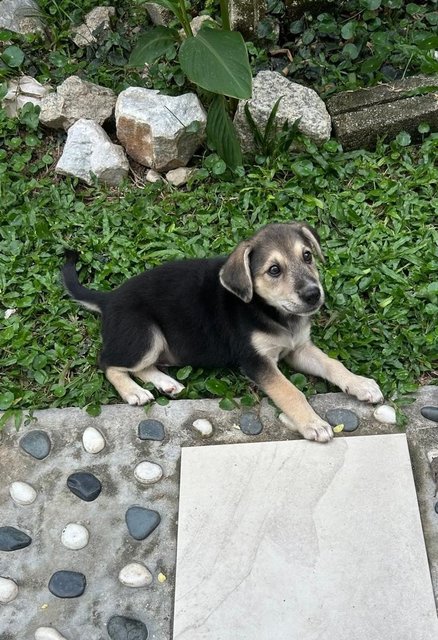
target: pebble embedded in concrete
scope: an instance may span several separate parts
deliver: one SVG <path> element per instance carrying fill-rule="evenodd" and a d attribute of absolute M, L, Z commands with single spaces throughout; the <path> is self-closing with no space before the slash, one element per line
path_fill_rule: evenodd
<path fill-rule="evenodd" d="M 386 424 L 396 424 L 396 413 L 394 408 L 388 405 L 381 405 L 375 410 L 373 415 L 377 421 Z"/>
<path fill-rule="evenodd" d="M 31 544 L 32 540 L 28 535 L 12 526 L 4 526 L 0 528 L 0 551 L 14 551 L 25 548 Z"/>
<path fill-rule="evenodd" d="M 59 633 L 55 628 L 51 627 L 39 627 L 35 632 L 35 640 L 66 640 L 66 638 Z"/>
<path fill-rule="evenodd" d="M 20 447 L 27 453 L 36 459 L 41 460 L 49 455 L 51 448 L 51 442 L 49 437 L 44 431 L 38 430 L 34 430 L 29 432 L 24 436 L 21 439 L 19 443 Z"/>
<path fill-rule="evenodd" d="M 146 625 L 142 622 L 138 620 L 117 615 L 110 618 L 107 625 L 107 630 L 108 634 L 112 640 L 147 640 L 148 636 L 148 631 Z"/>
<path fill-rule="evenodd" d="M 213 427 L 210 421 L 206 419 L 201 418 L 194 421 L 192 425 L 197 432 L 203 437 L 210 437 L 213 432 Z"/>
<path fill-rule="evenodd" d="M 61 541 L 64 546 L 70 549 L 74 550 L 78 550 L 84 548 L 88 544 L 89 538 L 89 533 L 86 527 L 80 524 L 76 523 L 69 523 L 63 530 L 61 536 Z"/>
<path fill-rule="evenodd" d="M 9 578 L 4 577 L 0 577 L 0 603 L 5 604 L 10 602 L 15 599 L 18 594 L 18 586 L 15 581 Z"/>
<path fill-rule="evenodd" d="M 102 487 L 101 483 L 93 474 L 86 472 L 77 472 L 70 475 L 67 480 L 67 486 L 74 495 L 87 502 L 94 501 L 100 494 Z"/>
<path fill-rule="evenodd" d="M 92 427 L 85 428 L 82 438 L 83 446 L 86 452 L 93 454 L 96 454 L 103 450 L 105 446 L 105 440 L 100 432 L 96 428 Z"/>
<path fill-rule="evenodd" d="M 147 419 L 140 422 L 138 426 L 138 437 L 142 440 L 149 440 L 162 441 L 165 436 L 165 432 L 163 424 L 159 421 L 152 419 Z"/>
<path fill-rule="evenodd" d="M 143 565 L 135 561 L 124 566 L 119 573 L 119 581 L 126 586 L 134 588 L 149 586 L 153 581 L 153 577 L 150 571 Z"/>
<path fill-rule="evenodd" d="M 134 476 L 140 483 L 145 484 L 151 484 L 155 483 L 161 479 L 163 475 L 163 471 L 160 465 L 152 462 L 147 461 L 143 461 L 137 465 L 134 471 Z"/>
<path fill-rule="evenodd" d="M 32 486 L 25 482 L 19 481 L 11 483 L 9 491 L 11 497 L 15 503 L 22 506 L 31 504 L 35 501 L 37 494 L 35 490 Z"/>
<path fill-rule="evenodd" d="M 256 414 L 248 412 L 241 415 L 239 424 L 241 431 L 247 435 L 256 435 L 260 434 L 263 429 L 263 426 L 260 420 Z"/>
<path fill-rule="evenodd" d="M 335 427 L 342 424 L 344 425 L 343 431 L 347 432 L 351 432 L 357 429 L 359 425 L 359 420 L 357 415 L 353 411 L 346 409 L 339 408 L 337 409 L 331 409 L 326 412 L 326 419 L 331 426 Z"/>
<path fill-rule="evenodd" d="M 161 520 L 159 513 L 153 510 L 137 506 L 134 505 L 127 510 L 125 515 L 125 519 L 130 535 L 137 540 L 144 540 L 154 531 L 159 524 Z"/>
<path fill-rule="evenodd" d="M 81 596 L 84 592 L 86 585 L 86 578 L 82 573 L 66 570 L 62 570 L 54 573 L 51 577 L 48 586 L 51 593 L 57 597 L 62 598 L 75 598 Z"/>
<path fill-rule="evenodd" d="M 421 413 L 423 417 L 432 421 L 437 422 L 438 422 L 438 407 L 432 406 L 426 406 L 421 409 Z"/>

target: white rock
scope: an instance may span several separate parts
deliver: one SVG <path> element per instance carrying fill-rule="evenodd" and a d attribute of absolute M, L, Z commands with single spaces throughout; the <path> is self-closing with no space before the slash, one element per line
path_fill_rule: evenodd
<path fill-rule="evenodd" d="M 35 640 L 66 640 L 66 638 L 59 633 L 55 628 L 51 627 L 39 627 L 35 632 Z"/>
<path fill-rule="evenodd" d="M 131 587 L 144 587 L 149 585 L 153 582 L 153 577 L 150 571 L 143 565 L 139 563 L 133 562 L 122 568 L 119 574 L 119 581 L 126 586 Z"/>
<path fill-rule="evenodd" d="M 96 454 L 103 450 L 105 446 L 105 441 L 101 433 L 96 428 L 92 427 L 85 428 L 82 438 L 83 446 L 85 450 L 89 453 Z"/>
<path fill-rule="evenodd" d="M 161 26 L 168 26 L 173 17 L 173 13 L 171 11 L 164 7 L 155 3 L 145 3 L 145 7 L 153 24 Z"/>
<path fill-rule="evenodd" d="M 152 484 L 160 480 L 163 475 L 163 471 L 160 465 L 152 462 L 147 461 L 143 461 L 137 465 L 134 471 L 134 475 L 137 480 L 143 484 Z"/>
<path fill-rule="evenodd" d="M 85 547 L 88 543 L 89 539 L 89 534 L 88 530 L 84 526 L 77 523 L 69 523 L 63 530 L 61 536 L 61 541 L 64 546 L 70 549 L 75 550 L 81 549 Z"/>
<path fill-rule="evenodd" d="M 51 87 L 47 85 L 43 85 L 30 76 L 20 76 L 22 77 L 11 79 L 8 83 L 8 90 L 6 95 L 3 100 L 3 105 L 8 116 L 15 117 L 23 106 L 29 102 L 35 105 L 41 105 L 42 99 L 52 91 Z"/>
<path fill-rule="evenodd" d="M 100 182 L 117 187 L 128 174 L 129 168 L 129 163 L 121 146 L 112 143 L 105 131 L 95 122 L 91 120 L 81 119 L 70 127 L 63 153 L 56 166 L 55 172 L 76 177 L 91 185 L 93 181 L 93 174 Z"/>
<path fill-rule="evenodd" d="M 11 497 L 14 501 L 16 503 L 20 505 L 27 505 L 31 504 L 36 500 L 37 494 L 34 488 L 30 485 L 24 482 L 20 481 L 16 481 L 11 484 L 9 490 Z"/>
<path fill-rule="evenodd" d="M 181 186 L 187 183 L 189 179 L 193 174 L 196 170 L 195 168 L 181 167 L 170 171 L 166 173 L 166 180 L 171 184 L 176 187 Z"/>
<path fill-rule="evenodd" d="M 115 8 L 110 6 L 98 6 L 91 10 L 84 18 L 84 23 L 72 30 L 73 35 L 72 39 L 77 46 L 81 47 L 89 45 L 98 41 L 93 32 L 99 30 L 99 34 L 103 30 L 107 31 L 110 27 L 110 18 L 115 15 Z"/>
<path fill-rule="evenodd" d="M 11 578 L 0 577 L 0 603 L 6 603 L 10 602 L 15 599 L 18 594 L 18 586 Z"/>
<path fill-rule="evenodd" d="M 193 427 L 204 437 L 208 437 L 212 435 L 213 431 L 213 427 L 210 421 L 209 421 L 205 419 L 198 419 L 193 422 Z"/>
<path fill-rule="evenodd" d="M 260 71 L 254 79 L 253 84 L 252 98 L 247 101 L 239 101 L 234 121 L 237 133 L 240 139 L 243 152 L 253 151 L 255 147 L 252 133 L 247 121 L 244 108 L 247 102 L 251 114 L 256 124 L 263 133 L 272 110 L 277 100 L 281 97 L 275 120 L 277 127 L 281 127 L 287 120 L 291 126 L 299 118 L 301 118 L 298 127 L 299 131 L 320 143 L 329 139 L 331 130 L 331 119 L 323 101 L 313 89 L 292 82 L 279 73 L 272 71 Z"/>
<path fill-rule="evenodd" d="M 381 405 L 374 411 L 374 415 L 375 419 L 382 423 L 391 424 L 396 424 L 396 414 L 395 410 L 392 406 L 386 405 Z"/>
<path fill-rule="evenodd" d="M 149 169 L 147 173 L 145 178 L 147 182 L 154 183 L 161 181 L 162 182 L 164 181 L 162 176 L 157 172 L 152 169 Z"/>
<path fill-rule="evenodd" d="M 7 319 L 13 315 L 17 312 L 17 308 L 8 308 L 4 313 L 4 318 Z"/>
<path fill-rule="evenodd" d="M 116 101 L 116 95 L 111 89 L 83 80 L 76 76 L 71 76 L 57 87 L 56 93 L 51 93 L 43 98 L 41 102 L 40 122 L 46 126 L 51 128 L 68 130 L 74 123 L 83 118 L 95 121 L 101 125 L 112 115 Z"/>
<path fill-rule="evenodd" d="M 217 23 L 208 15 L 202 15 L 200 16 L 196 16 L 190 21 L 190 25 L 192 32 L 194 36 L 198 33 L 204 24 L 204 23 L 208 22 L 210 23 L 209 28 L 217 28 Z M 185 30 L 180 28 L 179 33 L 182 39 L 186 38 Z"/>
<path fill-rule="evenodd" d="M 206 114 L 198 98 L 193 92 L 179 96 L 160 95 L 159 91 L 137 87 L 130 87 L 120 93 L 117 99 L 115 113 L 118 139 L 132 158 L 141 164 L 159 171 L 166 171 L 186 165 L 205 137 Z M 192 131 L 195 124 L 196 132 Z"/>

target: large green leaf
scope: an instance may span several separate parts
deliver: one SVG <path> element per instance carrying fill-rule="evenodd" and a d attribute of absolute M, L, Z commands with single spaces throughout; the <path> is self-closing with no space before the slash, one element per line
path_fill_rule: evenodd
<path fill-rule="evenodd" d="M 145 64 L 149 64 L 153 62 L 166 52 L 166 51 L 178 38 L 178 34 L 176 30 L 161 26 L 157 26 L 142 34 L 139 38 L 130 56 L 129 63 L 130 66 L 141 67 Z"/>
<path fill-rule="evenodd" d="M 18 46 L 12 45 L 6 48 L 3 52 L 1 57 L 6 64 L 10 67 L 19 67 L 24 60 L 24 53 Z"/>
<path fill-rule="evenodd" d="M 216 95 L 208 111 L 207 124 L 207 134 L 208 142 L 214 147 L 218 154 L 230 168 L 234 168 L 242 165 L 242 156 L 240 146 L 233 123 L 227 112 L 224 97 L 220 95 Z"/>
<path fill-rule="evenodd" d="M 187 38 L 181 46 L 179 54 L 180 63 L 183 71 L 190 81 L 211 92 L 241 99 L 247 99 L 251 98 L 252 80 L 247 51 L 245 43 L 240 33 L 208 29 L 201 29 L 196 36 Z"/>

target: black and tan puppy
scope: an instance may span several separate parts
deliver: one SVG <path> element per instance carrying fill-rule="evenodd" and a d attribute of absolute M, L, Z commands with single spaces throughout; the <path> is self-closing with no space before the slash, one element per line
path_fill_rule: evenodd
<path fill-rule="evenodd" d="M 87 308 L 101 313 L 103 342 L 99 365 L 125 401 L 133 405 L 144 405 L 154 397 L 134 381 L 130 374 L 170 395 L 178 394 L 184 387 L 156 367 L 162 365 L 191 365 L 195 367 L 237 367 L 261 387 L 282 411 L 281 419 L 308 439 L 326 442 L 332 438 L 332 428 L 314 412 L 303 395 L 278 369 L 277 362 L 283 358 L 297 371 L 322 377 L 361 400 L 373 403 L 383 400 L 377 382 L 354 374 L 313 345 L 310 338 L 311 317 L 324 303 L 324 295 L 315 263 L 315 255 L 322 259 L 319 239 L 315 231 L 305 223 L 298 222 L 287 224 L 269 224 L 251 238 L 240 243 L 230 256 L 207 259 L 182 260 L 165 264 L 132 278 L 113 291 L 101 292 L 88 289 L 79 283 L 75 267 L 76 255 L 68 251 L 63 273 L 65 285 L 72 297 Z"/>

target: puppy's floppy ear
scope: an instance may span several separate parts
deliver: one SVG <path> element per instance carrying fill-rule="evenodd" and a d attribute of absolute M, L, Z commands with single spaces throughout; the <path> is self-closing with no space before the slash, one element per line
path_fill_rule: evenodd
<path fill-rule="evenodd" d="M 219 276 L 222 286 L 229 291 L 240 298 L 246 303 L 250 302 L 253 296 L 253 286 L 251 273 L 250 269 L 249 258 L 252 248 L 251 244 L 245 241 L 240 243 L 227 260 L 221 269 Z"/>
<path fill-rule="evenodd" d="M 323 263 L 325 262 L 325 259 L 321 249 L 319 236 L 315 229 L 306 223 L 301 223 L 300 229 L 305 236 L 309 241 L 312 247 L 316 252 Z"/>

